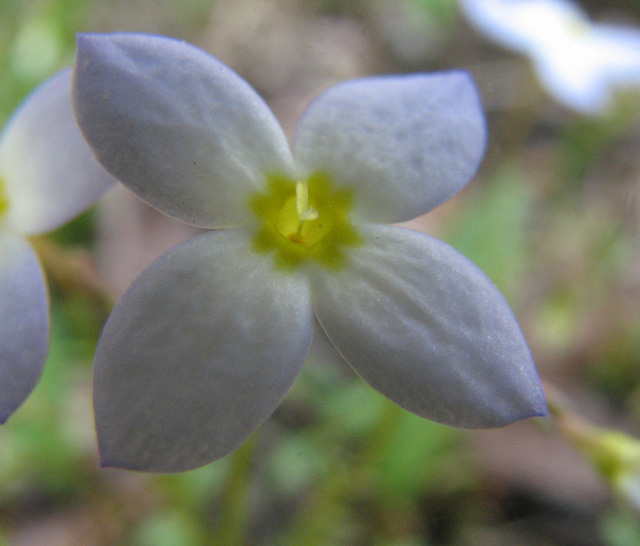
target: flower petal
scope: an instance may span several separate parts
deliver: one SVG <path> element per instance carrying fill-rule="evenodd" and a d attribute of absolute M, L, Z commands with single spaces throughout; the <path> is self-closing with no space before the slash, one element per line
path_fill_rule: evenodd
<path fill-rule="evenodd" d="M 49 231 L 61 225 L 81 212 L 102 195 L 115 181 L 96 160 L 84 139 L 76 123 L 71 102 L 71 71 L 67 68 L 39 87 L 16 112 L 9 123 L 0 142 L 0 177 L 3 181 L 9 202 L 7 217 L 12 228 L 24 233 L 33 234 Z"/>
<path fill-rule="evenodd" d="M 463 12 L 477 30 L 498 44 L 522 53 L 532 53 L 545 44 L 551 44 L 564 37 L 572 29 L 576 32 L 580 32 L 580 27 L 588 25 L 588 19 L 577 4 L 569 0 L 461 0 L 460 5 Z"/>
<path fill-rule="evenodd" d="M 328 365 L 335 368 L 339 369 L 343 368 L 348 369 L 346 362 L 337 351 L 318 323 L 314 330 L 313 339 L 305 361 L 314 364 Z"/>
<path fill-rule="evenodd" d="M 392 226 L 358 226 L 366 244 L 352 253 L 349 266 L 334 275 L 318 269 L 312 278 L 314 308 L 319 321 L 333 344 L 352 367 L 375 388 L 405 409 L 438 422 L 461 427 L 488 427 L 501 426 L 523 418 L 546 414 L 546 405 L 540 382 L 525 341 L 508 305 L 495 287 L 479 269 L 448 245 L 423 234 Z"/>
<path fill-rule="evenodd" d="M 579 36 L 567 36 L 563 43 L 558 40 L 539 49 L 533 57 L 535 66 L 540 79 L 557 100 L 569 107 L 587 114 L 605 114 L 613 105 L 614 92 L 626 88 L 640 85 L 640 33 L 620 27 L 593 24 Z"/>
<path fill-rule="evenodd" d="M 592 115 L 605 112 L 611 105 L 612 95 L 611 82 L 600 66 L 593 63 L 597 56 L 597 50 L 591 51 L 583 41 L 573 40 L 566 40 L 560 48 L 557 44 L 551 44 L 539 50 L 532 57 L 535 70 L 540 81 L 555 100 L 569 108 L 583 113 Z"/>
<path fill-rule="evenodd" d="M 234 229 L 202 234 L 171 249 L 150 266 L 132 285 L 115 307 L 105 327 L 97 349 L 94 382 L 94 403 L 100 451 L 104 465 L 159 472 L 182 471 L 202 465 L 233 451 L 273 412 L 296 378 L 311 343 L 314 322 L 307 279 L 274 271 L 269 257 L 253 254 L 247 234 Z"/>
<path fill-rule="evenodd" d="M 74 98 L 79 124 L 98 158 L 111 173 L 150 204 L 179 219 L 205 227 L 222 227 L 244 223 L 246 213 L 246 192 L 263 184 L 265 173 L 275 171 L 288 175 L 291 168 L 291 155 L 284 133 L 268 107 L 249 85 L 230 69 L 201 50 L 174 39 L 138 34 L 114 34 L 110 35 L 81 35 L 78 40 Z"/>
<path fill-rule="evenodd" d="M 0 423 L 4 423 L 7 419 L 29 395 L 37 383 L 47 356 L 49 340 L 49 326 L 48 297 L 44 276 L 37 257 L 28 242 L 18 235 L 5 230 L 0 233 Z"/>
<path fill-rule="evenodd" d="M 375 77 L 342 83 L 332 88 L 316 99 L 302 116 L 294 136 L 294 156 L 307 171 L 321 170 L 328 174 L 335 183 L 356 189 L 354 215 L 357 219 L 384 223 L 404 221 L 425 213 L 450 198 L 462 188 L 474 174 L 484 153 L 486 134 L 485 122 L 477 91 L 469 75 L 463 71 L 424 75 Z"/>
<path fill-rule="evenodd" d="M 598 52 L 598 62 L 603 70 L 614 84 L 637 86 L 640 82 L 640 30 L 636 27 L 628 27 L 605 24 L 594 24 L 589 37 L 591 52 Z"/>

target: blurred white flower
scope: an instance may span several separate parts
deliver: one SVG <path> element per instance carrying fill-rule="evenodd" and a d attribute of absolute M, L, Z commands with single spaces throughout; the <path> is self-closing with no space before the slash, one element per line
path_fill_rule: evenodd
<path fill-rule="evenodd" d="M 602 435 L 602 451 L 607 454 L 602 458 L 609 459 L 600 466 L 600 470 L 616 492 L 631 506 L 640 514 L 640 441 L 626 434 L 610 431 Z"/>
<path fill-rule="evenodd" d="M 555 391 L 551 390 L 552 394 L 551 403 L 552 411 L 556 416 L 559 429 L 591 463 L 616 494 L 636 511 L 640 513 L 640 440 L 622 432 L 597 426 L 583 419 L 573 412 L 566 404 L 558 405 Z"/>
<path fill-rule="evenodd" d="M 554 98 L 568 107 L 586 114 L 604 114 L 612 108 L 616 92 L 631 89 L 640 89 L 640 28 L 592 23 L 578 5 L 568 0 L 460 0 L 463 13 L 477 30 L 495 42 L 529 57 L 540 80 Z"/>
<path fill-rule="evenodd" d="M 43 271 L 27 237 L 49 231 L 63 224 L 89 206 L 115 181 L 97 162 L 78 129 L 71 104 L 71 70 L 67 69 L 46 82 L 35 91 L 14 114 L 0 138 L 0 423 L 4 422 L 27 397 L 38 381 L 48 352 L 49 334 L 49 303 Z"/>
<path fill-rule="evenodd" d="M 176 472 L 204 464 L 235 450 L 276 408 L 297 377 L 315 336 L 323 337 L 371 385 L 399 405 L 423 417 L 460 427 L 491 427 L 546 413 L 545 399 L 528 348 L 506 301 L 482 272 L 451 247 L 422 233 L 383 224 L 408 220 L 434 208 L 458 192 L 474 174 L 485 150 L 486 126 L 476 89 L 468 75 L 462 72 L 376 77 L 339 84 L 315 99 L 299 121 L 291 147 L 273 114 L 250 86 L 226 66 L 195 47 L 169 38 L 136 34 L 81 35 L 75 72 L 75 107 L 80 126 L 98 158 L 112 174 L 158 209 L 189 223 L 213 229 L 167 251 L 137 279 L 114 308 L 95 353 L 94 404 L 102 464 L 144 470 Z"/>

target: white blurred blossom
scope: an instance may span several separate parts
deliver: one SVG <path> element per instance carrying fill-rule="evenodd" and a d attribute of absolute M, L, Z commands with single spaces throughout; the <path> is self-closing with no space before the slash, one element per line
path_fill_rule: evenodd
<path fill-rule="evenodd" d="M 460 0 L 462 11 L 473 26 L 488 38 L 503 46 L 529 57 L 536 73 L 542 84 L 555 99 L 569 108 L 591 115 L 607 113 L 613 108 L 616 92 L 640 88 L 640 28 L 591 22 L 579 6 L 570 0 Z"/>
<path fill-rule="evenodd" d="M 636 511 L 640 513 L 640 440 L 619 431 L 597 426 L 579 417 L 565 405 L 559 406 L 553 400 L 552 410 L 556 417 L 559 429 L 592 464 L 596 470 L 618 496 Z"/>
<path fill-rule="evenodd" d="M 78 129 L 71 104 L 71 70 L 67 69 L 45 82 L 19 107 L 0 136 L 0 423 L 4 422 L 28 396 L 38 381 L 48 352 L 49 334 L 49 304 L 44 275 L 28 237 L 44 233 L 62 225 L 88 207 L 116 181 L 97 163 Z"/>

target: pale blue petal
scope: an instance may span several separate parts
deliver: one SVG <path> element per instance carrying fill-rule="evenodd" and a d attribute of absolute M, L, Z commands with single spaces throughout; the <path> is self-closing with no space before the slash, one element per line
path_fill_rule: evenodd
<path fill-rule="evenodd" d="M 591 115 L 605 112 L 612 104 L 612 89 L 611 82 L 603 70 L 603 66 L 594 64 L 593 52 L 588 49 L 583 42 L 572 41 L 559 48 L 551 46 L 538 52 L 533 57 L 533 63 L 540 81 L 552 97 L 557 101 L 567 107 L 580 112 Z"/>
<path fill-rule="evenodd" d="M 640 33 L 636 28 L 592 23 L 576 3 L 566 0 L 461 0 L 461 8 L 477 30 L 496 42 L 530 56 L 541 82 L 556 100 L 573 109 L 588 114 L 604 113 L 612 106 L 615 91 L 640 84 Z"/>
<path fill-rule="evenodd" d="M 603 24 L 593 25 L 591 36 L 591 49 L 599 51 L 599 62 L 613 83 L 617 85 L 630 85 L 637 86 L 640 82 L 640 28 Z"/>
<path fill-rule="evenodd" d="M 558 101 L 569 107 L 587 114 L 606 113 L 613 105 L 615 92 L 628 88 L 640 86 L 640 33 L 621 27 L 598 25 L 592 25 L 583 33 L 566 40 L 562 43 L 550 43 L 537 51 L 533 57 L 535 66 L 541 81 Z"/>
<path fill-rule="evenodd" d="M 270 110 L 250 86 L 229 68 L 196 47 L 170 38 L 138 34 L 113 34 L 109 35 L 80 35 L 78 42 L 74 96 L 76 112 L 81 128 L 100 161 L 112 174 L 154 207 L 183 221 L 206 227 L 222 227 L 241 224 L 247 219 L 247 192 L 263 185 L 266 172 L 290 173 L 292 160 L 286 137 Z"/>
<path fill-rule="evenodd" d="M 494 427 L 546 413 L 545 399 L 535 367 L 525 341 L 508 305 L 496 288 L 479 269 L 448 245 L 423 234 L 396 226 L 360 226 L 360 231 L 366 241 L 362 247 L 351 252 L 349 265 L 337 274 L 317 268 L 312 278 L 312 292 L 315 312 L 328 337 L 347 362 L 376 389 L 407 410 L 438 422 L 461 427 Z"/>
<path fill-rule="evenodd" d="M 588 19 L 576 3 L 569 0 L 461 0 L 460 5 L 463 12 L 474 27 L 488 38 L 501 45 L 521 53 L 533 53 L 543 45 L 555 43 L 567 35 L 570 29 L 580 32 L 580 27 L 588 26 Z"/>
<path fill-rule="evenodd" d="M 296 378 L 311 343 L 314 322 L 307 278 L 274 272 L 270 257 L 253 254 L 247 234 L 234 230 L 205 233 L 171 249 L 150 266 L 133 284 L 114 308 L 100 339 L 95 360 L 94 403 L 100 451 L 104 465 L 159 472 L 182 471 L 202 465 L 233 451 L 274 411 Z"/>
<path fill-rule="evenodd" d="M 23 233 L 34 234 L 49 231 L 61 225 L 83 211 L 116 182 L 96 160 L 84 139 L 76 123 L 71 102 L 71 71 L 67 68 L 36 89 L 12 117 L 0 141 L 0 179 L 4 179 L 4 186 L 9 202 L 7 220 L 13 228 Z"/>
<path fill-rule="evenodd" d="M 348 368 L 347 364 L 328 338 L 319 324 L 315 324 L 314 334 L 312 342 L 306 361 L 313 365 L 328 365 L 334 368 Z"/>
<path fill-rule="evenodd" d="M 37 383 L 47 356 L 49 337 L 48 295 L 42 270 L 37 257 L 28 242 L 19 235 L 3 230 L 0 234 L 0 423 L 4 423 L 28 396 Z"/>
<path fill-rule="evenodd" d="M 474 175 L 484 153 L 486 134 L 485 121 L 477 91 L 469 75 L 463 72 L 374 77 L 342 83 L 330 89 L 313 102 L 301 118 L 294 135 L 294 155 L 306 172 L 325 171 L 337 184 L 353 188 L 355 197 L 354 216 L 359 219 L 375 222 L 396 222 L 405 221 L 427 212 L 456 194 Z"/>

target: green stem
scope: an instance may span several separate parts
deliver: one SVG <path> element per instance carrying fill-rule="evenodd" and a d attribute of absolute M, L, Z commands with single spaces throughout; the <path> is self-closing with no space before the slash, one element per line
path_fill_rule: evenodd
<path fill-rule="evenodd" d="M 47 278 L 55 284 L 63 292 L 67 293 L 82 292 L 93 298 L 98 304 L 99 308 L 105 319 L 113 307 L 113 301 L 112 297 L 102 283 L 94 267 L 92 258 L 88 251 L 69 249 L 62 246 L 48 238 L 43 236 L 29 238 L 36 251 L 47 273 Z"/>
<path fill-rule="evenodd" d="M 357 456 L 351 458 L 341 467 L 335 466 L 297 517 L 291 529 L 279 543 L 283 545 L 302 544 L 306 546 L 326 546 L 332 528 L 339 524 L 342 514 L 347 511 L 347 501 L 370 487 L 374 478 L 373 473 L 375 465 L 385 451 L 396 430 L 396 426 L 404 410 L 393 403 L 385 400 L 382 413 L 364 445 Z"/>
<path fill-rule="evenodd" d="M 246 538 L 249 516 L 249 498 L 251 471 L 253 466 L 254 447 L 256 434 L 254 433 L 232 456 L 232 460 L 226 482 L 221 495 L 224 501 L 221 512 L 218 526 L 212 543 L 228 546 L 240 546 L 247 543 Z"/>

